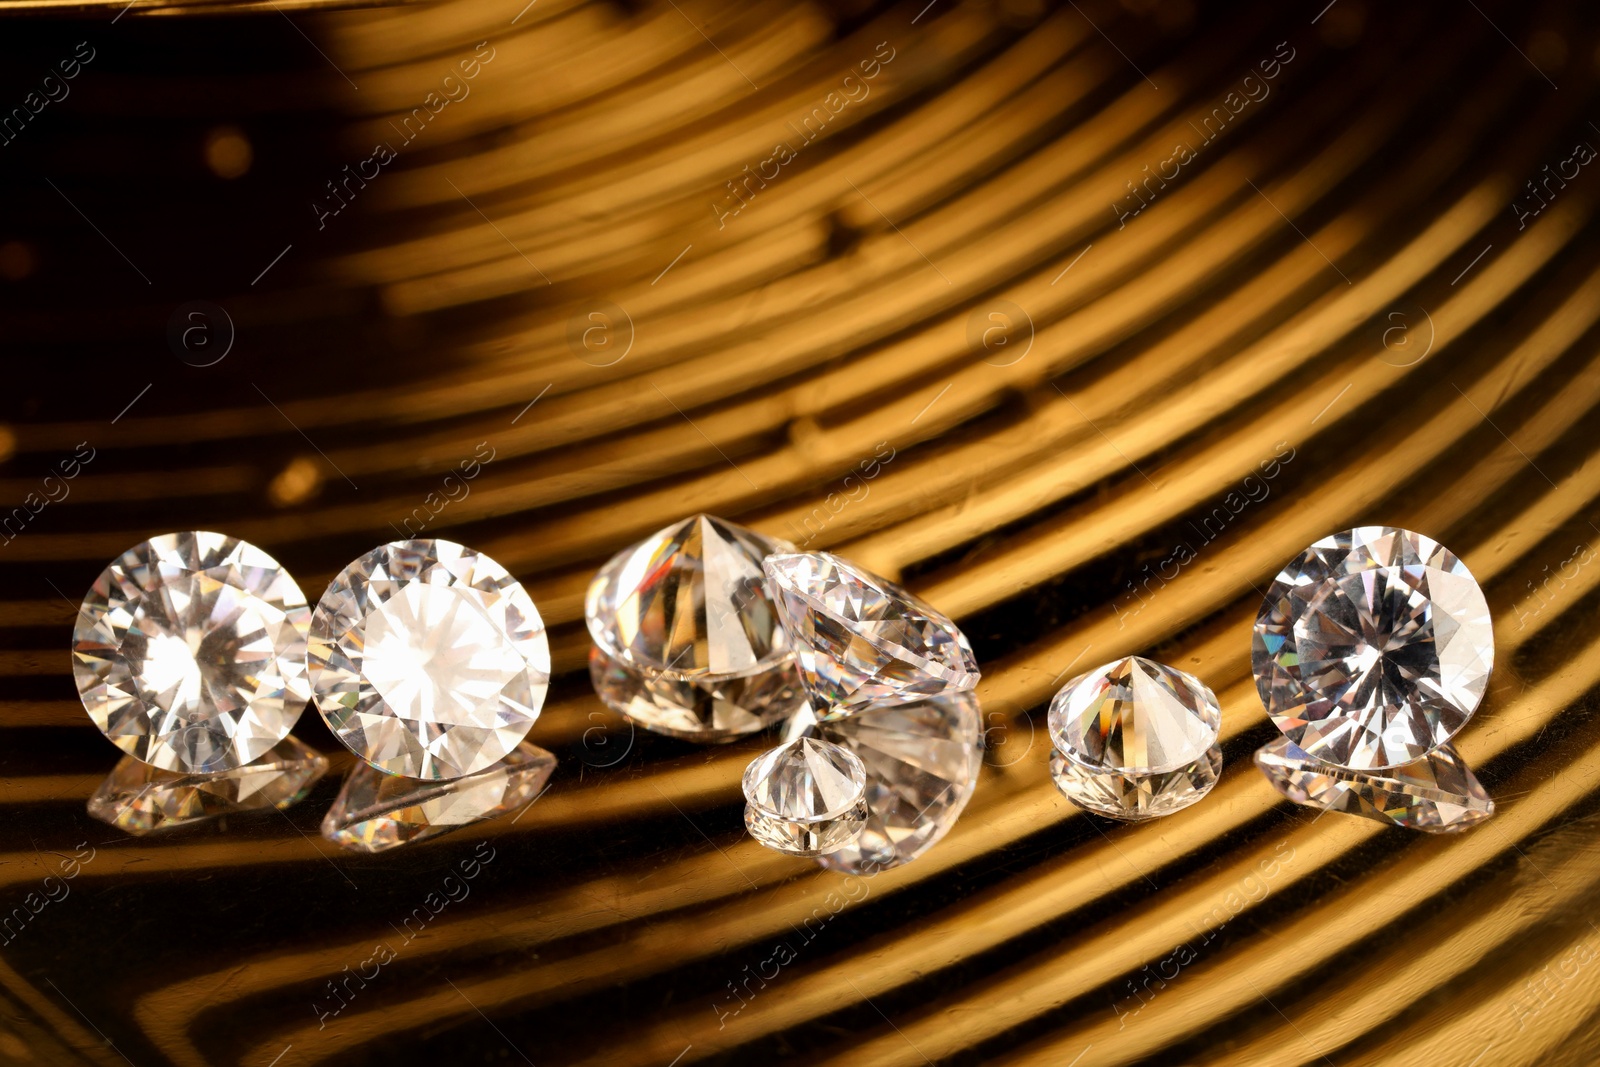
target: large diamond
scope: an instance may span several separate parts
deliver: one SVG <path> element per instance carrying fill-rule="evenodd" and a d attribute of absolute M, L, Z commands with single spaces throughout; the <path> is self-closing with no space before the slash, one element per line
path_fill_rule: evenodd
<path fill-rule="evenodd" d="M 284 739 L 266 754 L 248 765 L 210 774 L 182 773 L 162 770 L 125 756 L 87 802 L 89 815 L 136 836 L 227 815 L 271 809 L 285 809 L 301 801 L 328 769 L 327 758 L 292 736 Z"/>
<path fill-rule="evenodd" d="M 819 738 L 799 737 L 767 752 L 748 765 L 741 784 L 747 802 L 745 820 L 750 835 L 762 845 L 791 855 L 815 856 L 847 846 L 861 833 L 867 819 L 866 772 L 860 759 L 847 748 Z"/>
<path fill-rule="evenodd" d="M 1056 752 L 1051 764 L 1053 778 L 1064 795 L 1081 806 L 1112 818 L 1134 821 L 1166 815 L 1197 802 L 1215 785 L 1222 765 L 1219 745 L 1220 707 L 1212 691 L 1193 676 L 1144 657 L 1128 656 L 1071 679 L 1053 698 L 1047 722 Z"/>
<path fill-rule="evenodd" d="M 455 780 L 421 782 L 382 773 L 365 764 L 356 765 L 320 826 L 323 836 L 348 850 L 372 853 L 383 851 L 491 819 L 526 806 L 540 795 L 556 766 L 554 755 L 525 741 L 514 748 L 506 758 L 486 769 Z"/>
<path fill-rule="evenodd" d="M 128 550 L 99 576 L 80 607 L 73 635 L 73 674 L 90 719 L 124 752 L 164 770 L 209 773 L 255 761 L 289 734 L 311 694 L 306 675 L 306 636 L 311 614 L 300 588 L 275 559 L 249 543 L 217 533 L 187 532 L 161 535 Z"/>
<path fill-rule="evenodd" d="M 844 719 L 817 722 L 808 710 L 791 723 L 791 736 L 816 736 L 843 746 L 858 755 L 867 773 L 865 795 L 868 811 L 865 828 L 855 841 L 818 859 L 823 866 L 853 874 L 871 874 L 910 862 L 930 849 L 954 826 L 975 790 L 982 761 L 982 730 L 979 703 L 972 693 L 960 692 L 921 701 L 871 708 Z"/>
<path fill-rule="evenodd" d="M 711 516 L 698 515 L 661 531 L 618 554 L 599 571 L 587 590 L 586 617 L 595 646 L 590 655 L 591 680 L 603 702 L 652 731 L 698 741 L 726 741 L 754 731 L 794 713 L 805 702 L 796 667 L 767 589 L 761 561 L 769 553 L 792 550 L 792 546 Z"/>
<path fill-rule="evenodd" d="M 450 541 L 425 539 L 390 543 L 365 554 L 338 574 L 320 600 L 312 621 L 309 644 L 311 679 L 320 711 L 335 735 L 356 754 L 383 772 L 424 779 L 452 779 L 480 771 L 503 759 L 527 734 L 543 706 L 551 668 L 548 641 L 540 615 L 521 585 L 492 559 Z"/>
<path fill-rule="evenodd" d="M 912 701 L 975 688 L 980 676 L 969 642 L 951 620 L 903 588 L 829 553 L 795 553 L 768 556 L 764 567 L 777 596 L 780 618 L 798 658 L 801 678 L 818 718 L 845 717 L 877 704 Z"/>
<path fill-rule="evenodd" d="M 1276 726 L 1298 747 L 1318 760 L 1359 769 L 1385 768 L 1413 762 L 1451 738 L 1464 726 L 1484 695 L 1493 663 L 1494 643 L 1488 604 L 1479 586 L 1461 560 L 1431 538 L 1395 528 L 1371 526 L 1335 534 L 1312 545 L 1282 571 L 1269 591 L 1255 624 L 1252 661 L 1259 694 Z"/>
<path fill-rule="evenodd" d="M 1391 768 L 1364 772 L 1329 764 L 1310 756 L 1282 737 L 1257 750 L 1255 761 L 1268 780 L 1280 793 L 1298 804 L 1364 816 L 1376 821 L 1436 833 L 1456 832 L 1477 824 L 1494 814 L 1494 803 L 1452 744 L 1446 743 L 1419 761 Z"/>

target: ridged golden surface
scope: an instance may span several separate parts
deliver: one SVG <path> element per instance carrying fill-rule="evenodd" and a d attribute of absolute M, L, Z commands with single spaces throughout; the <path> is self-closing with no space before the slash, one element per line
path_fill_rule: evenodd
<path fill-rule="evenodd" d="M 169 21 L 113 4 L 83 21 L 13 20 L 0 33 L 5 108 L 31 108 L 0 148 L 0 282 L 7 375 L 0 428 L 1 724 L 0 1062 L 67 1064 L 843 1064 L 1589 1065 L 1600 1059 L 1600 703 L 1600 327 L 1596 79 L 1600 33 L 1583 4 L 1192 3 L 1187 0 L 777 3 L 451 0 L 424 6 Z M 66 648 L 77 600 L 109 558 L 154 533 L 218 529 L 266 547 L 314 597 L 346 562 L 403 532 L 452 538 L 490 554 L 523 579 L 550 628 L 558 678 L 531 739 L 560 759 L 549 790 L 518 816 L 373 857 L 340 851 L 317 834 L 350 760 L 311 712 L 297 729 L 336 769 L 297 807 L 137 840 L 87 818 L 84 803 L 117 759 L 77 704 Z M 903 581 L 960 622 L 977 647 L 990 749 L 974 800 L 949 837 L 913 865 L 856 881 L 763 850 L 743 835 L 740 772 L 770 738 L 707 749 L 634 733 L 589 691 L 581 596 L 592 570 L 625 544 L 697 510 L 840 553 Z M 1496 618 L 1497 668 L 1484 705 L 1456 742 L 1499 806 L 1480 829 L 1439 838 L 1287 805 L 1250 764 L 1272 732 L 1249 676 L 1249 626 L 1272 575 L 1317 537 L 1364 522 L 1423 530 L 1451 547 L 1483 583 Z M 1199 675 L 1223 702 L 1224 778 L 1203 803 L 1153 824 L 1118 828 L 1073 810 L 1050 782 L 1044 707 L 1067 673 L 1138 652 Z M 82 42 L 93 51 L 62 93 L 44 83 Z"/>

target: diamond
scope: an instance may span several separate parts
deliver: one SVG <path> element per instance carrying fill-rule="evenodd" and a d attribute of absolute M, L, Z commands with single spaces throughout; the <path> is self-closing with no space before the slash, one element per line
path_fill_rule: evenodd
<path fill-rule="evenodd" d="M 137 836 L 226 815 L 269 809 L 285 809 L 301 801 L 328 769 L 328 759 L 291 735 L 280 742 L 265 755 L 250 764 L 220 772 L 201 774 L 166 771 L 125 756 L 97 789 L 86 805 L 90 816 Z"/>
<path fill-rule="evenodd" d="M 805 703 L 795 663 L 765 584 L 761 560 L 770 553 L 793 550 L 791 545 L 708 515 L 697 515 L 667 528 L 616 555 L 594 576 L 586 600 L 586 618 L 595 646 L 590 655 L 591 680 L 598 695 L 609 706 L 652 731 L 691 740 L 720 743 L 759 730 L 794 713 Z"/>
<path fill-rule="evenodd" d="M 1218 739 L 1221 711 L 1214 693 L 1194 676 L 1143 657 L 1131 656 L 1111 662 L 1072 679 L 1053 698 L 1047 718 L 1055 754 L 1051 764 L 1052 775 L 1063 794 L 1082 807 L 1118 820 L 1137 821 L 1167 815 L 1197 802 L 1217 783 L 1222 761 Z"/>
<path fill-rule="evenodd" d="M 1494 814 L 1495 805 L 1453 745 L 1447 743 L 1413 763 L 1375 771 L 1359 771 L 1333 765 L 1313 758 L 1284 738 L 1276 739 L 1256 752 L 1255 762 L 1271 784 L 1283 795 L 1298 804 L 1358 815 L 1386 823 L 1434 833 L 1456 832 L 1473 826 Z"/>
<path fill-rule="evenodd" d="M 748 765 L 741 784 L 747 803 L 745 817 L 747 830 L 759 843 L 781 852 L 801 856 L 815 856 L 848 846 L 862 832 L 868 813 L 865 797 L 866 772 L 860 759 L 848 749 L 828 741 L 803 736 L 768 751 Z"/>
<path fill-rule="evenodd" d="M 421 779 L 452 779 L 483 770 L 503 759 L 525 737 L 540 713 L 548 687 L 550 664 L 548 639 L 540 615 L 522 586 L 491 558 L 450 541 L 421 539 L 389 543 L 367 553 L 346 567 L 324 592 L 312 619 L 309 643 L 310 676 L 319 708 L 330 729 L 350 750 L 383 772 Z"/>
<path fill-rule="evenodd" d="M 73 635 L 73 674 L 85 708 L 101 731 L 127 754 L 163 770 L 205 773 L 227 770 L 255 761 L 288 735 L 310 696 L 306 663 L 306 636 L 311 614 L 301 591 L 283 566 L 259 548 L 226 535 L 201 531 L 164 534 L 130 548 L 101 573 L 80 607 Z"/>
<path fill-rule="evenodd" d="M 908 863 L 933 847 L 955 824 L 975 790 L 982 761 L 982 732 L 979 702 L 971 693 L 960 692 L 921 701 L 870 708 L 850 717 L 818 723 L 807 711 L 791 722 L 791 736 L 814 736 L 843 746 L 861 758 L 866 774 L 867 821 L 859 839 L 818 859 L 822 866 L 852 874 L 872 874 Z"/>
<path fill-rule="evenodd" d="M 1492 625 L 1485 595 L 1462 561 L 1431 538 L 1391 527 L 1367 526 L 1336 534 L 1314 543 L 1279 574 L 1259 612 L 1254 630 L 1252 662 L 1258 690 L 1270 717 L 1291 742 L 1316 759 L 1356 769 L 1385 768 L 1413 762 L 1457 734 L 1483 699 L 1495 656 Z"/>
<path fill-rule="evenodd" d="M 911 701 L 975 688 L 980 677 L 975 658 L 965 637 L 951 620 L 901 587 L 829 553 L 793 553 L 768 556 L 763 566 L 775 592 L 781 621 L 790 638 L 813 709 L 819 719 L 846 717 L 876 704 Z"/>
<path fill-rule="evenodd" d="M 520 809 L 540 796 L 557 763 L 551 752 L 522 741 L 500 762 L 466 777 L 445 781 L 418 781 L 385 774 L 363 763 L 356 764 L 321 825 L 322 836 L 348 850 L 375 853 L 448 832 Z"/>

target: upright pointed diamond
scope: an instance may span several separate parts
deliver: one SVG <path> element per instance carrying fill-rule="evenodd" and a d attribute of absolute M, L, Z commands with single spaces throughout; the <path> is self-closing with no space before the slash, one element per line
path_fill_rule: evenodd
<path fill-rule="evenodd" d="M 1447 742 L 1424 758 L 1405 765 L 1376 771 L 1359 771 L 1332 765 L 1311 757 L 1282 737 L 1258 749 L 1254 760 L 1268 780 L 1283 795 L 1298 804 L 1359 815 L 1385 823 L 1436 833 L 1456 832 L 1473 826 L 1493 815 L 1496 806 L 1455 748 Z"/>
<path fill-rule="evenodd" d="M 868 815 L 865 799 L 866 773 L 860 759 L 848 749 L 825 740 L 804 737 L 786 743 L 763 754 L 748 765 L 741 784 L 747 803 L 745 817 L 747 830 L 760 844 L 790 855 L 815 856 L 845 847 L 861 833 Z"/>
<path fill-rule="evenodd" d="M 775 592 L 781 620 L 795 650 L 803 681 L 818 719 L 844 718 L 877 704 L 908 702 L 975 688 L 980 675 L 967 639 L 951 620 L 903 588 L 829 553 L 797 553 L 768 556 L 764 567 Z"/>
<path fill-rule="evenodd" d="M 211 774 L 183 773 L 161 770 L 129 756 L 121 760 L 88 801 L 89 815 L 136 836 L 225 815 L 276 808 L 285 809 L 302 800 L 329 767 L 325 757 L 290 735 L 253 763 Z"/>
<path fill-rule="evenodd" d="M 792 550 L 790 545 L 709 515 L 697 515 L 667 528 L 616 555 L 594 576 L 586 600 L 587 623 L 595 645 L 590 656 L 591 679 L 598 695 L 609 706 L 652 731 L 696 741 L 729 741 L 793 714 L 805 702 L 796 666 L 764 580 L 761 560 L 770 553 Z"/>
<path fill-rule="evenodd" d="M 1213 692 L 1194 676 L 1144 657 L 1128 656 L 1085 673 L 1066 683 L 1052 700 L 1048 721 L 1055 752 L 1051 765 L 1053 779 L 1066 797 L 1084 808 L 1118 820 L 1137 821 L 1171 814 L 1200 800 L 1216 783 L 1223 763 L 1218 739 L 1221 709 Z"/>
<path fill-rule="evenodd" d="M 808 710 L 791 724 L 791 736 L 816 736 L 843 746 L 860 757 L 866 772 L 867 821 L 861 835 L 851 844 L 818 858 L 820 865 L 852 874 L 871 874 L 907 863 L 928 851 L 954 826 L 975 790 L 982 761 L 982 727 L 978 701 L 971 693 L 959 692 L 915 702 L 872 707 L 849 717 L 818 723 Z"/>
<path fill-rule="evenodd" d="M 555 768 L 556 759 L 550 752 L 523 741 L 497 764 L 471 775 L 447 781 L 422 781 L 385 774 L 362 762 L 355 766 L 321 825 L 322 836 L 348 850 L 372 853 L 383 851 L 503 815 L 526 805 L 538 796 Z"/>

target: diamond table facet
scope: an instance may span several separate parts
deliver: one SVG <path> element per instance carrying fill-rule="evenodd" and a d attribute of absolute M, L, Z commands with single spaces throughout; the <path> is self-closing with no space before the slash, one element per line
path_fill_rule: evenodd
<path fill-rule="evenodd" d="M 868 812 L 864 830 L 854 842 L 818 858 L 820 865 L 851 874 L 871 874 L 907 863 L 928 851 L 954 826 L 974 792 L 982 763 L 982 728 L 979 703 L 972 693 L 960 692 L 916 702 L 870 708 L 849 717 L 818 723 L 808 710 L 791 723 L 791 736 L 816 736 L 843 746 L 861 758 L 867 777 L 865 796 Z"/>
<path fill-rule="evenodd" d="M 1295 803 L 1363 816 L 1380 822 L 1435 833 L 1462 831 L 1492 816 L 1496 807 L 1470 768 L 1448 742 L 1419 761 L 1376 771 L 1359 771 L 1333 765 L 1313 758 L 1282 737 L 1257 750 L 1255 761 L 1272 786 Z"/>
<path fill-rule="evenodd" d="M 328 769 L 328 759 L 291 735 L 252 763 L 225 771 L 203 774 L 165 771 L 125 756 L 87 802 L 90 816 L 137 836 L 222 816 L 276 808 L 285 809 L 299 802 Z"/>
<path fill-rule="evenodd" d="M 775 593 L 782 623 L 798 658 L 801 678 L 818 719 L 840 718 L 879 704 L 912 701 L 975 688 L 979 679 L 977 663 L 966 638 L 949 618 L 901 587 L 829 553 L 794 553 L 769 556 L 764 566 Z"/>
<path fill-rule="evenodd" d="M 802 737 L 774 748 L 748 764 L 741 786 L 747 802 L 745 817 L 747 830 L 756 841 L 775 850 L 796 856 L 818 856 L 847 846 L 861 834 L 867 819 L 866 772 L 860 758 L 844 747 L 821 739 Z"/>
<path fill-rule="evenodd" d="M 695 741 L 726 742 L 790 716 L 805 703 L 795 663 L 765 582 L 761 562 L 767 554 L 792 550 L 792 546 L 712 516 L 698 515 L 663 530 L 618 554 L 599 571 L 587 590 L 586 617 L 595 646 L 590 655 L 591 679 L 598 695 L 609 706 L 652 731 Z"/>
<path fill-rule="evenodd" d="M 552 753 L 524 741 L 500 762 L 469 776 L 446 781 L 418 781 L 385 774 L 367 765 L 358 763 L 347 779 L 321 825 L 322 836 L 346 849 L 370 853 L 385 851 L 500 816 L 527 806 L 541 794 L 557 763 Z"/>
<path fill-rule="evenodd" d="M 541 711 L 548 686 L 550 666 L 548 639 L 540 615 L 521 585 L 492 559 L 451 541 L 423 539 L 390 543 L 365 554 L 338 574 L 320 600 L 313 618 L 309 642 L 310 674 L 320 711 L 335 735 L 356 754 L 383 772 L 422 779 L 452 779 L 486 769 L 508 755 L 526 735 Z"/>
<path fill-rule="evenodd" d="M 248 765 L 286 738 L 309 698 L 306 639 L 311 614 L 300 588 L 275 559 L 249 543 L 214 532 L 185 532 L 161 535 L 128 550 L 101 574 L 81 605 L 73 635 L 73 672 L 85 709 L 102 732 L 127 754 L 163 770 L 208 773 Z"/>
<path fill-rule="evenodd" d="M 1070 680 L 1053 698 L 1049 713 L 1049 731 L 1056 751 L 1051 766 L 1056 785 L 1073 803 L 1111 818 L 1134 822 L 1166 815 L 1197 802 L 1216 784 L 1222 764 L 1219 745 L 1220 707 L 1212 691 L 1193 676 L 1144 657 L 1129 656 L 1102 666 Z"/>
<path fill-rule="evenodd" d="M 1456 556 L 1431 538 L 1393 527 L 1369 526 L 1335 534 L 1310 546 L 1278 575 L 1261 608 L 1254 629 L 1252 663 L 1260 696 L 1271 718 L 1289 740 L 1311 756 L 1341 766 L 1366 770 L 1413 762 L 1457 734 L 1482 700 L 1493 664 L 1494 640 L 1488 604 L 1476 580 Z"/>

